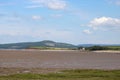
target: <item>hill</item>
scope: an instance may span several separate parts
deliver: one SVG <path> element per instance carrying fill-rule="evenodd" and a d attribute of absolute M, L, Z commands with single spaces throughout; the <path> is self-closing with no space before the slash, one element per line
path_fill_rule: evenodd
<path fill-rule="evenodd" d="M 18 43 L 4 44 L 0 44 L 0 49 L 26 49 L 34 47 L 49 47 L 62 48 L 67 48 L 74 49 L 78 47 L 76 46 L 71 44 L 65 43 L 56 42 L 48 40 L 43 40 L 45 41 L 35 42 L 24 42 Z"/>

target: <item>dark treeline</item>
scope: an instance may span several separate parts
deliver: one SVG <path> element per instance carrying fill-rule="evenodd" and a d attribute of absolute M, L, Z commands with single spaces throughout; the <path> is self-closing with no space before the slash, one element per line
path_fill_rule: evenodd
<path fill-rule="evenodd" d="M 90 51 L 101 50 L 120 50 L 120 46 L 92 46 L 90 47 L 85 47 L 85 49 Z M 78 47 L 78 49 L 82 49 L 84 47 Z"/>

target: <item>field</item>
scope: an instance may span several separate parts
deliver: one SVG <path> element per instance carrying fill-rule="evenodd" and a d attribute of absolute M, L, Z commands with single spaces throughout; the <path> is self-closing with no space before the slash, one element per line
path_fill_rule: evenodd
<path fill-rule="evenodd" d="M 105 70 L 107 71 L 103 70 L 66 70 L 56 73 L 42 74 L 33 74 L 29 73 L 25 74 L 17 74 L 5 76 L 0 76 L 0 80 L 119 80 L 120 78 L 120 70 L 113 70 L 109 71 Z"/>
<path fill-rule="evenodd" d="M 113 53 L 98 52 L 100 53 L 94 52 L 83 52 L 75 50 L 0 50 L 0 80 L 119 80 L 120 78 L 120 53 Z"/>
<path fill-rule="evenodd" d="M 109 46 L 107 47 L 111 50 L 120 50 L 120 46 Z"/>
<path fill-rule="evenodd" d="M 63 48 L 51 47 L 31 47 L 28 49 L 33 49 L 46 50 L 71 50 L 68 48 Z"/>

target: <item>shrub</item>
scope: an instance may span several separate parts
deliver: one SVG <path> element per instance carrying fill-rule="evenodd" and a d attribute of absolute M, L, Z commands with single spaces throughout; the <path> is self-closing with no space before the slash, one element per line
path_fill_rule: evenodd
<path fill-rule="evenodd" d="M 89 47 L 86 49 L 92 51 L 97 50 L 108 50 L 108 48 L 107 47 L 99 46 L 91 46 L 93 47 Z"/>

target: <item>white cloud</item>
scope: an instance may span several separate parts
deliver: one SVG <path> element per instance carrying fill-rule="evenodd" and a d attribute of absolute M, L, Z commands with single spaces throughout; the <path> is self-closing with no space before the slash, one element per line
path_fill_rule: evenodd
<path fill-rule="evenodd" d="M 91 34 L 92 32 L 89 30 L 83 30 L 83 32 L 87 34 Z"/>
<path fill-rule="evenodd" d="M 111 4 L 114 4 L 120 6 L 120 0 L 109 0 L 107 1 Z"/>
<path fill-rule="evenodd" d="M 119 0 L 115 3 L 118 5 L 120 5 L 120 0 Z"/>
<path fill-rule="evenodd" d="M 41 16 L 37 16 L 36 15 L 32 16 L 32 19 L 35 20 L 42 20 L 42 17 Z"/>
<path fill-rule="evenodd" d="M 28 7 L 30 8 L 34 8 L 41 7 L 45 7 L 56 10 L 61 10 L 65 9 L 67 5 L 66 2 L 67 1 L 61 0 L 31 0 L 32 4 L 32 5 Z"/>
<path fill-rule="evenodd" d="M 16 21 L 14 22 L 18 21 L 21 21 L 22 19 L 23 18 L 12 16 L 2 16 L 0 20 L 5 21 Z"/>
<path fill-rule="evenodd" d="M 51 39 L 58 38 L 60 39 L 61 37 L 61 39 L 70 37 L 71 35 L 72 37 L 72 33 L 70 31 L 66 31 L 53 29 L 42 29 L 38 30 L 32 31 L 32 33 L 30 33 L 32 37 L 40 37 L 44 39 L 49 38 Z"/>
<path fill-rule="evenodd" d="M 0 3 L 0 6 L 6 6 L 15 5 L 17 3 L 13 3 L 9 2 L 11 3 Z"/>
<path fill-rule="evenodd" d="M 25 7 L 27 8 L 34 8 L 43 7 L 40 5 L 32 5 L 30 6 Z"/>
<path fill-rule="evenodd" d="M 63 16 L 62 14 L 52 14 L 51 17 L 55 18 L 59 18 Z"/>
<path fill-rule="evenodd" d="M 36 30 L 29 29 L 24 27 L 18 27 L 14 26 L 12 27 L 8 26 L 5 27 L 0 29 L 0 36 L 4 35 L 2 36 L 6 35 L 9 36 L 13 36 L 14 37 L 15 36 L 20 37 L 18 36 L 23 36 L 24 37 L 25 36 L 30 37 L 36 39 L 58 39 L 59 40 L 60 39 L 71 38 L 72 35 L 73 37 L 73 33 L 70 31 L 59 30 L 53 29 L 40 28 Z M 0 26 L 2 26 L 1 24 Z M 7 30 L 6 28 L 7 27 Z"/>
<path fill-rule="evenodd" d="M 23 27 L 25 28 L 21 27 L 12 27 L 8 26 L 7 31 L 5 27 L 4 30 L 2 27 L 0 30 L 0 37 L 1 35 L 0 39 L 1 43 L 7 43 L 11 42 L 9 43 L 13 42 L 11 43 L 20 42 L 32 41 L 47 40 L 52 40 L 56 41 L 65 42 L 65 41 L 67 42 L 71 42 L 72 38 L 74 41 L 74 33 L 70 31 L 60 30 L 44 28 L 40 28 L 36 30 L 30 29 Z"/>
<path fill-rule="evenodd" d="M 89 26 L 93 28 L 94 30 L 97 29 L 101 29 L 99 28 L 103 29 L 101 28 L 106 29 L 120 29 L 120 19 L 116 18 L 106 17 L 99 17 L 101 18 L 96 18 L 91 21 L 90 20 Z"/>
<path fill-rule="evenodd" d="M 3 21 L 22 21 L 22 18 L 19 14 L 15 13 L 10 14 L 8 13 L 0 13 L 0 20 Z"/>

